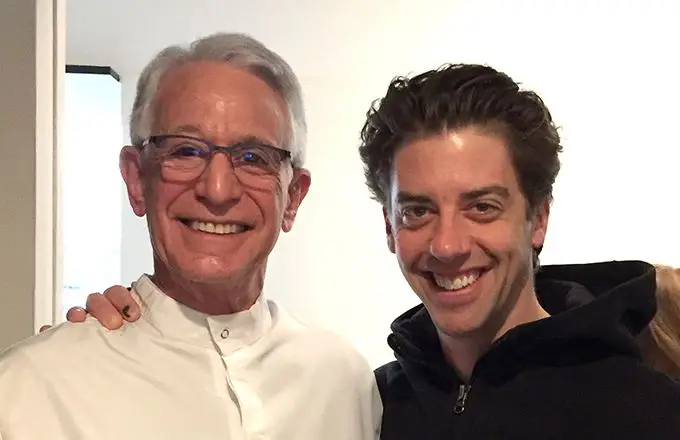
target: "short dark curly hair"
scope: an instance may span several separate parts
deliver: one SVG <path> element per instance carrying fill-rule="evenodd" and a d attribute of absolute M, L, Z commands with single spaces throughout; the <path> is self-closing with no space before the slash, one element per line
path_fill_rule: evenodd
<path fill-rule="evenodd" d="M 384 98 L 375 101 L 367 113 L 367 119 L 361 133 L 360 153 L 363 163 L 366 182 L 374 198 L 386 208 L 389 204 L 390 180 L 395 152 L 407 142 L 465 127 L 476 126 L 502 136 L 508 143 L 509 152 L 522 192 L 528 203 L 529 210 L 533 210 L 543 202 L 552 200 L 552 188 L 560 167 L 558 155 L 562 150 L 559 133 L 545 104 L 535 92 L 524 90 L 507 75 L 487 66 L 471 64 L 447 64 L 438 69 L 425 72 L 411 78 L 399 77 L 392 81 Z"/>

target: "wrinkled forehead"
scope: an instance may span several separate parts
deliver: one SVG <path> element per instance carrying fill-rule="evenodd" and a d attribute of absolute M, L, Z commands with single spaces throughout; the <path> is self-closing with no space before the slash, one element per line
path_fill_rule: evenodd
<path fill-rule="evenodd" d="M 424 195 L 435 200 L 457 200 L 460 195 L 479 188 L 492 187 L 506 187 L 510 193 L 520 191 L 505 140 L 501 137 L 482 133 L 472 128 L 467 128 L 408 142 L 397 151 L 394 158 L 391 176 L 391 197 L 393 201 L 398 192 L 405 191 L 414 194 Z"/>
<path fill-rule="evenodd" d="M 282 147 L 287 146 L 291 131 L 290 115 L 284 99 L 264 81 L 251 73 L 224 63 L 204 62 L 194 62 L 174 69 L 167 73 L 161 82 L 156 96 L 154 133 L 169 133 L 181 131 L 178 127 L 196 127 L 196 131 L 215 142 L 228 143 L 243 137 L 254 137 Z"/>

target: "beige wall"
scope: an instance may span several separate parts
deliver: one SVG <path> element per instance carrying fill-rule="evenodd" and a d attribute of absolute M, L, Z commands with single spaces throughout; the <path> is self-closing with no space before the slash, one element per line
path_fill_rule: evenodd
<path fill-rule="evenodd" d="M 41 324 L 53 322 L 54 285 L 59 281 L 54 258 L 55 250 L 55 197 L 53 169 L 56 133 L 55 112 L 60 90 L 61 76 L 54 73 L 63 71 L 64 2 L 60 0 L 3 0 L 0 4 L 0 149 L 2 153 L 0 157 L 0 349 L 33 334 Z"/>

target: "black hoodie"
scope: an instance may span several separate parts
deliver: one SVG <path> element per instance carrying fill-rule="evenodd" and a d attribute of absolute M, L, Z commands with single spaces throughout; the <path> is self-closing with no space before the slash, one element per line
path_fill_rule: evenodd
<path fill-rule="evenodd" d="M 680 440 L 680 386 L 669 378 L 650 369 L 642 363 L 635 337 L 650 321 L 656 311 L 654 267 L 646 263 L 633 261 L 560 266 L 544 266 L 537 275 L 535 289 L 541 305 L 551 314 L 549 318 L 515 327 L 494 343 L 487 353 L 478 360 L 469 383 L 462 382 L 444 359 L 435 328 L 428 313 L 421 305 L 410 310 L 395 320 L 388 340 L 397 360 L 375 370 L 384 405 L 382 440 L 436 440 L 440 439 L 509 440 L 557 439 L 572 440 Z"/>

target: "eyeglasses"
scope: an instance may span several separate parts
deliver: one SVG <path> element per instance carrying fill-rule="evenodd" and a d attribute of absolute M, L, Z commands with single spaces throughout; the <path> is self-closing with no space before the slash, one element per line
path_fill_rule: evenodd
<path fill-rule="evenodd" d="M 164 134 L 151 136 L 142 144 L 142 149 L 151 144 L 155 147 L 150 152 L 154 160 L 160 164 L 161 172 L 164 179 L 177 182 L 186 182 L 196 179 L 202 175 L 214 154 L 218 152 L 225 153 L 230 159 L 232 167 L 238 179 L 244 184 L 261 185 L 279 172 L 282 164 L 291 157 L 290 151 L 264 144 L 260 141 L 255 139 L 249 139 L 230 146 L 218 146 L 207 140 L 187 135 Z"/>

